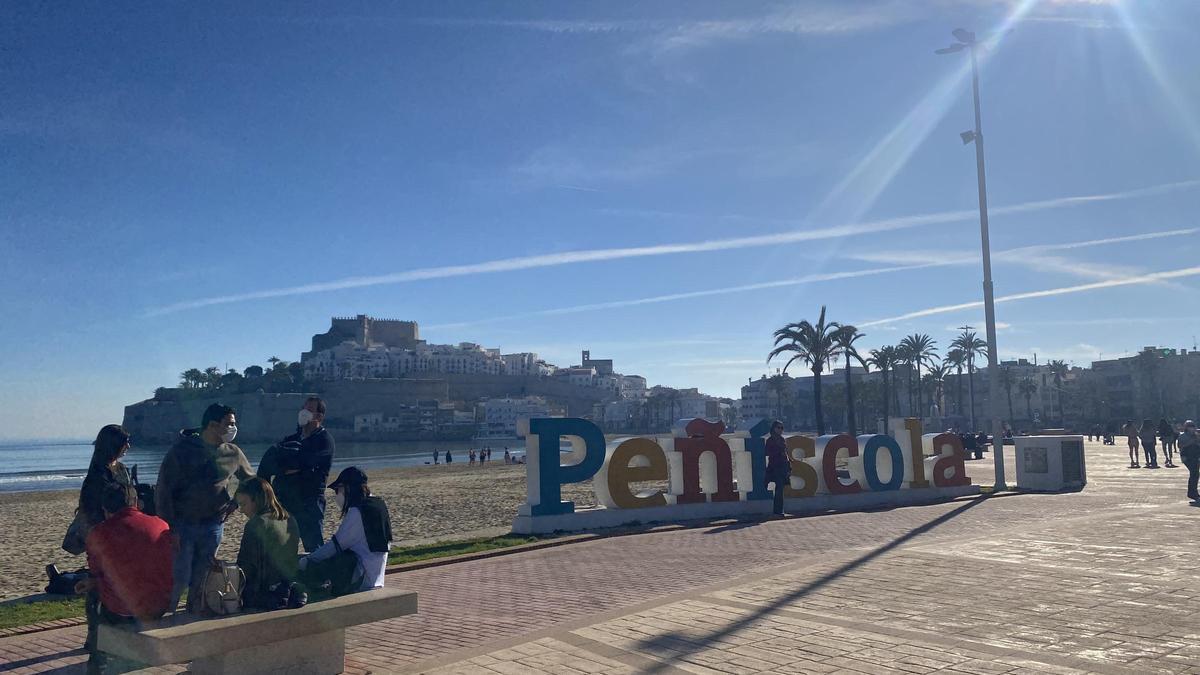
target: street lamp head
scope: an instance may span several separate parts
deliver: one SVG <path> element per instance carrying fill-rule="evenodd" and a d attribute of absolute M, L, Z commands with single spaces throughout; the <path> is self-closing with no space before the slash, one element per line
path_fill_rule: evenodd
<path fill-rule="evenodd" d="M 952 35 L 958 40 L 966 45 L 971 45 L 975 43 L 976 39 L 975 33 L 966 30 L 962 28 L 958 28 L 952 31 Z"/>
<path fill-rule="evenodd" d="M 935 54 L 941 55 L 954 53 L 959 52 L 966 48 L 966 45 L 961 43 L 956 43 L 941 49 L 935 50 Z"/>
<path fill-rule="evenodd" d="M 976 138 L 976 132 L 971 130 L 960 133 L 960 136 L 964 145 L 972 143 Z"/>

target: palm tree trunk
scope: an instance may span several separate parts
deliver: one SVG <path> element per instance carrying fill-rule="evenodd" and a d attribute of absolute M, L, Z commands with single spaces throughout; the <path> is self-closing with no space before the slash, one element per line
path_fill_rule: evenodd
<path fill-rule="evenodd" d="M 1007 399 L 1009 414 L 1009 419 L 1010 423 L 1015 423 L 1015 415 L 1013 411 L 1013 407 L 1011 393 L 1011 386 L 1006 388 Z"/>
<path fill-rule="evenodd" d="M 818 435 L 825 435 L 825 428 L 822 406 L 821 387 L 821 372 L 814 370 L 814 405 Z"/>
<path fill-rule="evenodd" d="M 911 417 L 913 409 L 913 382 L 912 380 L 913 370 L 910 365 L 907 370 L 907 376 L 908 416 Z"/>
<path fill-rule="evenodd" d="M 971 429 L 972 432 L 977 431 L 976 420 L 976 408 L 974 387 L 973 380 L 973 360 L 969 360 L 968 365 L 968 381 L 969 389 Z"/>
<path fill-rule="evenodd" d="M 923 404 L 923 394 L 922 389 L 920 364 L 918 364 L 916 368 L 917 398 L 917 413 L 916 417 L 919 419 L 924 419 Z"/>
<path fill-rule="evenodd" d="M 847 406 L 847 423 L 848 433 L 853 436 L 857 436 L 855 418 L 855 410 L 853 396 L 852 379 L 849 358 L 847 356 L 846 367 L 846 384 Z"/>
<path fill-rule="evenodd" d="M 959 416 L 962 416 L 962 408 L 963 406 L 961 381 L 962 369 L 960 364 L 957 368 L 956 377 L 956 411 Z"/>
<path fill-rule="evenodd" d="M 883 394 L 883 416 L 885 424 L 885 432 L 889 417 L 889 389 L 888 372 L 885 368 L 882 372 Z"/>

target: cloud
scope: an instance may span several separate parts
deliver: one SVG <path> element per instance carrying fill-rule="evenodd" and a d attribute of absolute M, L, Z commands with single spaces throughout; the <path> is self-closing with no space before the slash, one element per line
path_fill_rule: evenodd
<path fill-rule="evenodd" d="M 995 304 L 1071 294 L 1118 287 L 1150 284 L 1162 281 L 1191 277 L 1200 275 L 1200 267 L 1191 267 L 1174 270 L 1147 274 L 1139 276 L 1114 279 L 1079 285 L 1019 293 L 995 298 Z M 970 302 L 929 308 L 907 313 L 899 316 L 859 323 L 858 327 L 865 327 L 888 324 L 918 318 L 983 307 L 983 301 Z"/>
<path fill-rule="evenodd" d="M 853 257 L 869 262 L 889 263 L 894 266 L 846 272 L 815 274 L 781 280 L 686 292 L 533 311 L 475 320 L 430 326 L 425 329 L 459 328 L 503 321 L 588 312 L 762 290 L 894 273 L 977 262 L 978 257 L 970 254 L 947 255 L 918 252 L 902 252 L 895 254 L 864 254 Z M 1035 255 L 1033 251 L 1070 249 L 1189 234 L 1198 230 L 1174 230 L 1162 232 L 1038 246 L 1029 246 L 996 252 L 997 259 L 1032 260 L 1035 267 L 1050 266 L 1061 266 L 1083 277 L 1104 280 L 1123 279 L 1143 274 L 1139 271 L 1122 274 L 1113 269 L 1077 263 L 1069 259 Z"/>
<path fill-rule="evenodd" d="M 350 277 L 330 281 L 197 299 L 149 309 L 145 316 L 155 316 L 211 306 L 257 300 L 418 281 L 552 267 L 591 262 L 776 246 L 958 222 L 976 217 L 976 210 L 959 210 L 884 219 L 853 224 L 753 236 L 637 247 L 584 250 L 500 259 L 485 262 L 418 269 L 381 275 Z M 1120 192 L 1042 200 L 995 209 L 992 213 L 1023 213 L 1139 197 L 1197 187 L 1200 179 Z"/>

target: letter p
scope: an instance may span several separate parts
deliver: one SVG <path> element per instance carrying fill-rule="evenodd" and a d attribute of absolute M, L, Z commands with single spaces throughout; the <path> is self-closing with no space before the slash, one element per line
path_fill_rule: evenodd
<path fill-rule="evenodd" d="M 574 503 L 561 500 L 561 488 L 563 484 L 581 482 L 592 478 L 602 467 L 606 452 L 603 432 L 594 424 L 581 418 L 536 418 L 530 420 L 529 433 L 526 440 L 527 454 L 527 480 L 528 502 L 521 510 L 528 508 L 529 515 L 536 516 L 574 513 Z M 575 437 L 582 441 L 584 450 L 583 457 L 573 464 L 561 465 L 560 442 L 563 437 Z"/>

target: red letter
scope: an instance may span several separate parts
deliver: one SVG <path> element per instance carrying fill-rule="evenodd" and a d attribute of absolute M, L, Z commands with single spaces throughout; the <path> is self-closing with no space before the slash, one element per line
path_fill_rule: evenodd
<path fill-rule="evenodd" d="M 706 494 L 701 490 L 700 459 L 702 454 L 709 451 L 713 454 L 716 466 L 716 490 L 707 501 L 717 502 L 740 501 L 740 496 L 735 488 L 731 450 L 726 441 L 720 437 L 725 428 L 722 422 L 711 423 L 698 418 L 688 423 L 685 430 L 689 437 L 676 439 L 674 445 L 676 451 L 681 453 L 683 473 L 683 493 L 677 496 L 676 503 L 702 503 L 706 501 Z"/>

